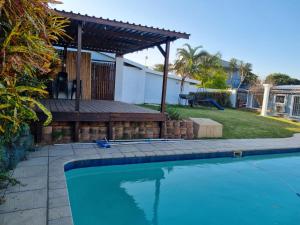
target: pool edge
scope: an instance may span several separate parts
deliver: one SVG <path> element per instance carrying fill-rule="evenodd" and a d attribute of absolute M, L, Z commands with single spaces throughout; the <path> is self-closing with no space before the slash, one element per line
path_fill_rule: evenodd
<path fill-rule="evenodd" d="M 150 156 L 113 157 L 102 158 L 80 159 L 72 160 L 65 162 L 64 167 L 64 171 L 66 172 L 70 170 L 82 168 L 104 166 L 120 165 L 137 164 L 147 163 L 164 162 L 170 161 L 191 160 L 203 159 L 220 158 L 225 158 L 234 157 L 235 151 L 211 151 L 209 152 L 195 152 L 172 154 L 158 154 Z M 243 150 L 239 150 L 239 152 L 242 152 L 242 156 L 271 155 L 274 154 L 280 154 L 295 153 L 300 152 L 300 147 L 294 148 L 279 148 L 265 149 Z"/>

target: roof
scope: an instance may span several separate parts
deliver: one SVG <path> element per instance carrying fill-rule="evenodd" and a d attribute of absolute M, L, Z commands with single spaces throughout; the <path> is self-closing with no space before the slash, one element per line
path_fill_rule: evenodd
<path fill-rule="evenodd" d="M 299 94 L 300 92 L 300 85 L 281 85 L 277 86 L 273 86 L 272 89 L 272 93 L 283 94 Z"/>
<path fill-rule="evenodd" d="M 300 90 L 300 85 L 281 85 L 277 86 L 275 86 L 271 89 L 280 90 Z"/>
<path fill-rule="evenodd" d="M 72 12 L 60 11 L 55 9 L 59 15 L 70 19 L 70 25 L 66 28 L 66 32 L 73 40 L 60 39 L 55 45 L 60 46 L 77 47 L 77 29 L 78 23 L 83 23 L 82 44 L 82 49 L 94 51 L 98 51 L 114 53 L 121 55 L 153 47 L 167 42 L 168 41 L 175 41 L 176 39 L 183 38 L 188 39 L 190 35 L 186 33 L 157 28 L 126 22 L 107 19 Z"/>

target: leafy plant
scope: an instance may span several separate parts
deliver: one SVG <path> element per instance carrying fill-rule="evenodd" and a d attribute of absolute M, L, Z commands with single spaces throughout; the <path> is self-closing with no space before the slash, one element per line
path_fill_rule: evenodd
<path fill-rule="evenodd" d="M 191 79 L 195 78 L 198 73 L 200 58 L 209 54 L 207 52 L 203 50 L 199 51 L 202 47 L 202 46 L 193 47 L 188 44 L 184 44 L 183 48 L 178 48 L 177 51 L 177 58 L 174 65 L 174 71 L 179 75 L 182 77 L 180 88 L 180 93 L 184 92 L 183 91 L 184 82 L 187 78 L 191 78 Z"/>
<path fill-rule="evenodd" d="M 9 142 L 18 131 L 22 125 L 38 119 L 34 109 L 39 108 L 48 116 L 45 125 L 50 123 L 52 118 L 50 112 L 37 100 L 47 95 L 45 88 L 44 82 L 56 74 L 55 67 L 56 69 L 60 63 L 59 57 L 52 45 L 52 43 L 65 36 L 64 29 L 68 23 L 66 19 L 59 16 L 47 5 L 50 3 L 55 4 L 60 2 L 53 0 L 29 0 L 25 1 L 17 0 L 0 0 L 0 25 L 0 104 L 0 135 L 3 136 L 2 142 Z"/>
<path fill-rule="evenodd" d="M 252 64 L 243 62 L 244 61 L 240 61 L 234 58 L 233 57 L 230 61 L 230 71 L 232 75 L 235 71 L 239 71 L 240 79 L 240 80 L 239 84 L 237 88 L 239 89 L 243 84 L 250 84 L 250 85 L 258 81 L 258 76 L 253 73 L 252 72 Z"/>
<path fill-rule="evenodd" d="M 198 72 L 195 77 L 197 79 L 202 82 L 200 86 L 206 88 L 225 89 L 227 86 L 226 82 L 227 78 L 227 75 L 222 65 L 221 56 L 220 52 L 216 54 L 208 54 L 204 56 L 201 57 L 199 63 L 198 68 Z"/>
<path fill-rule="evenodd" d="M 46 114 L 47 118 L 44 124 L 49 124 L 52 118 L 51 114 L 38 100 L 48 95 L 44 83 L 56 74 L 56 69 L 60 63 L 59 57 L 52 43 L 65 36 L 64 29 L 68 24 L 67 20 L 57 15 L 54 10 L 49 8 L 49 3 L 55 4 L 60 2 L 54 0 L 0 0 L 0 152 L 0 189 L 10 184 L 15 185 L 18 181 L 13 179 L 7 171 L 8 166 L 5 162 L 4 156 L 10 157 L 13 151 L 13 146 L 18 146 L 17 140 L 18 134 L 22 133 L 22 127 L 38 119 L 35 111 L 37 107 Z M 0 201 L 4 199 L 0 195 Z M 4 144 L 8 148 L 3 148 Z"/>
<path fill-rule="evenodd" d="M 19 180 L 18 182 L 15 178 L 12 178 L 11 173 L 9 173 L 6 169 L 6 165 L 8 164 L 7 159 L 5 159 L 6 152 L 4 151 L 3 146 L 0 145 L 0 190 L 5 188 L 9 185 L 13 185 L 19 184 Z M 4 196 L 0 196 L 0 203 L 1 205 L 4 201 Z"/>
<path fill-rule="evenodd" d="M 182 118 L 182 117 L 178 110 L 174 108 L 169 108 L 167 107 L 166 111 L 168 115 L 169 119 L 174 120 L 181 120 Z"/>
<path fill-rule="evenodd" d="M 217 103 L 224 107 L 232 107 L 230 99 L 230 93 L 226 91 L 217 91 L 213 92 L 204 92 L 190 93 L 191 96 L 192 94 L 195 98 L 195 102 L 200 102 L 201 100 L 208 99 L 213 99 L 217 101 Z"/>
<path fill-rule="evenodd" d="M 265 82 L 270 84 L 277 85 L 300 85 L 300 80 L 293 78 L 292 79 L 289 75 L 280 73 L 273 73 L 269 75 L 266 78 Z"/>

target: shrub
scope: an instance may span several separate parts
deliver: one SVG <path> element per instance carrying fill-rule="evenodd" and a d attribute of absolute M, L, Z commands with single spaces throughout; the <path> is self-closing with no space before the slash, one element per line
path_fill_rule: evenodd
<path fill-rule="evenodd" d="M 12 168 L 21 160 L 25 158 L 25 152 L 32 144 L 32 137 L 29 132 L 28 126 L 24 129 L 29 123 L 38 119 L 35 110 L 38 106 L 47 116 L 46 124 L 51 122 L 51 114 L 38 100 L 48 94 L 43 83 L 56 74 L 55 70 L 60 63 L 59 57 L 52 43 L 57 41 L 65 35 L 64 29 L 67 25 L 67 20 L 59 16 L 47 4 L 59 2 L 56 0 L 0 0 L 0 82 L 0 146 L 1 150 L 0 155 L 0 187 L 7 184 L 14 184 L 16 181 L 9 176 L 7 169 Z"/>
<path fill-rule="evenodd" d="M 47 95 L 43 81 L 45 77 L 48 78 L 55 74 L 55 70 L 60 63 L 59 57 L 51 43 L 57 41 L 61 37 L 65 35 L 64 28 L 67 24 L 66 19 L 58 16 L 47 4 L 59 2 L 55 0 L 30 0 L 22 1 L 0 0 L 0 63 L 0 135 L 4 136 L 4 141 L 10 142 L 22 125 L 38 119 L 33 108 L 38 107 L 48 116 L 46 123 L 51 122 L 51 113 L 37 100 Z"/>
<path fill-rule="evenodd" d="M 181 120 L 182 118 L 181 114 L 179 113 L 177 109 L 171 108 L 167 108 L 166 111 L 168 114 L 169 119 L 174 120 Z"/>
<path fill-rule="evenodd" d="M 193 95 L 196 103 L 201 104 L 199 101 L 207 99 L 213 99 L 219 104 L 224 107 L 232 107 L 230 99 L 230 93 L 228 92 L 222 91 L 218 91 L 220 92 L 204 92 L 190 93 L 190 95 Z"/>

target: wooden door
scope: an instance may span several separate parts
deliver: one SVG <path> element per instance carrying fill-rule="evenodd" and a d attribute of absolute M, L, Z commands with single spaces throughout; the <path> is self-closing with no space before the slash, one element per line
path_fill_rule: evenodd
<path fill-rule="evenodd" d="M 92 85 L 92 91 L 91 96 L 92 94 L 92 99 L 101 100 L 114 100 L 115 82 L 115 63 L 113 62 L 103 62 L 99 63 L 92 63 L 92 77 L 91 81 Z"/>

